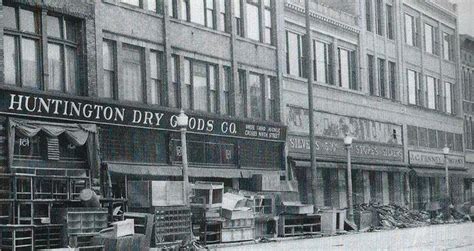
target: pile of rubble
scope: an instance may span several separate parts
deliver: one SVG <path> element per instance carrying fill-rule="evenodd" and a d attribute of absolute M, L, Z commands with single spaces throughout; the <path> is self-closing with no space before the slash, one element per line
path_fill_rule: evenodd
<path fill-rule="evenodd" d="M 363 204 L 356 206 L 356 211 L 370 211 L 377 216 L 377 223 L 384 228 L 403 228 L 421 226 L 430 224 L 430 216 L 428 212 L 424 211 L 411 210 L 397 205 L 382 205 L 374 203 L 375 204 Z"/>

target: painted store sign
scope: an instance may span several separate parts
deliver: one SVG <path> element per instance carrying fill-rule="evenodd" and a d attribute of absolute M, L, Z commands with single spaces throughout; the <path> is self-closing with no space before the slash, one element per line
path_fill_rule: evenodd
<path fill-rule="evenodd" d="M 444 155 L 441 153 L 436 153 L 417 151 L 409 151 L 409 161 L 411 165 L 416 165 L 434 167 L 444 167 Z M 447 158 L 449 167 L 465 168 L 465 161 L 464 156 L 452 155 L 448 155 Z"/>
<path fill-rule="evenodd" d="M 398 162 L 402 163 L 404 159 L 403 156 L 403 147 L 395 145 L 391 146 L 371 143 L 354 141 L 352 146 L 351 153 L 354 159 L 365 159 Z M 315 143 L 316 153 L 317 156 L 332 156 L 340 158 L 345 158 L 346 154 L 345 145 L 344 147 L 343 139 L 332 138 L 316 137 Z M 290 152 L 309 154 L 310 146 L 309 138 L 305 136 L 288 135 L 288 145 Z"/>
<path fill-rule="evenodd" d="M 165 110 L 161 110 L 154 108 L 147 108 L 108 104 L 82 99 L 56 97 L 56 96 L 33 94 L 15 91 L 0 90 L 0 113 L 22 115 L 33 117 L 44 117 L 96 123 L 131 126 L 165 130 L 175 130 L 179 129 L 177 125 L 177 113 Z M 192 132 L 226 136 L 266 140 L 285 141 L 286 133 L 286 127 L 266 124 L 240 121 L 220 118 L 209 117 L 198 115 L 188 114 L 189 118 L 188 130 Z"/>

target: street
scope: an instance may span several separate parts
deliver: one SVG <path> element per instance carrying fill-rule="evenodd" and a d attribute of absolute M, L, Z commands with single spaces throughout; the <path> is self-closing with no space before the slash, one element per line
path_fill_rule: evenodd
<path fill-rule="evenodd" d="M 457 224 L 435 225 L 423 227 L 405 229 L 389 230 L 378 232 L 371 232 L 318 238 L 304 239 L 255 244 L 243 246 L 242 245 L 218 249 L 227 251 L 236 250 L 296 250 L 300 251 L 307 250 L 474 250 L 474 223 L 464 223 L 462 224 Z"/>

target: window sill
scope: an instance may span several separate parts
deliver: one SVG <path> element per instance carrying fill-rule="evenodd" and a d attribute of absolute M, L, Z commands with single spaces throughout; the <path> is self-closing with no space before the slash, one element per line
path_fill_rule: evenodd
<path fill-rule="evenodd" d="M 210 28 L 203 25 L 190 22 L 183 20 L 170 17 L 170 21 L 176 23 L 177 23 L 191 27 L 205 31 L 214 33 L 215 34 L 225 36 L 230 38 L 230 34 L 226 32 L 215 29 Z"/>
<path fill-rule="evenodd" d="M 369 93 L 368 96 L 369 97 L 379 102 L 385 102 L 387 101 L 398 104 L 401 104 L 401 101 L 399 100 L 386 97 L 379 96 L 373 95 Z"/>
<path fill-rule="evenodd" d="M 454 113 L 449 113 L 441 111 L 435 109 L 431 109 L 423 106 L 411 104 L 408 104 L 406 105 L 412 108 L 415 108 L 422 111 L 429 112 L 446 116 L 452 117 L 456 117 L 458 115 Z"/>
<path fill-rule="evenodd" d="M 149 10 L 143 9 L 143 7 L 132 5 L 120 2 L 121 1 L 106 1 L 104 0 L 103 3 L 106 4 L 114 5 L 122 8 L 140 13 L 145 14 L 150 16 L 163 18 L 163 14 L 158 13 L 151 10 Z"/>
<path fill-rule="evenodd" d="M 452 60 L 450 60 L 443 58 L 443 62 L 446 63 L 448 63 L 453 65 L 457 64 Z"/>
<path fill-rule="evenodd" d="M 414 49 L 418 50 L 421 50 L 421 48 L 417 46 L 414 45 L 410 45 L 405 42 L 405 44 L 404 42 L 405 47 Z"/>
<path fill-rule="evenodd" d="M 251 43 L 253 44 L 257 44 L 262 46 L 265 47 L 272 49 L 276 49 L 276 47 L 277 46 L 273 45 L 259 41 L 248 38 L 243 37 L 239 36 L 236 36 L 237 40 L 238 40 Z"/>
<path fill-rule="evenodd" d="M 312 81 L 313 86 L 315 85 L 328 88 L 329 89 L 333 89 L 335 90 L 347 92 L 360 95 L 366 95 L 361 91 L 350 89 L 344 88 L 339 86 L 326 83 L 319 82 L 315 81 Z M 306 85 L 307 83 L 307 78 L 299 77 L 287 74 L 283 74 L 283 77 L 288 79 L 295 80 L 301 82 L 305 82 Z"/>

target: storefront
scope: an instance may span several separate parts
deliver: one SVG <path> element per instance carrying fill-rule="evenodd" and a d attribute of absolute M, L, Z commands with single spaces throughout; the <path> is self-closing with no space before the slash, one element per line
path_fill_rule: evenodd
<path fill-rule="evenodd" d="M 346 135 L 351 135 L 354 139 L 351 149 L 353 196 L 354 204 L 377 202 L 385 204 L 392 203 L 405 204 L 405 194 L 406 188 L 405 174 L 409 171 L 404 162 L 403 145 L 401 138 L 401 126 L 395 124 L 380 122 L 362 118 L 351 117 L 321 112 L 315 112 L 315 148 L 317 163 L 317 202 L 319 207 L 340 208 L 347 208 L 347 176 L 346 172 L 347 152 L 343 140 Z M 300 199 L 305 202 L 311 202 L 311 183 L 310 144 L 308 134 L 309 128 L 307 123 L 308 119 L 306 108 L 289 107 L 290 114 L 288 143 L 290 166 L 298 183 Z"/>
<path fill-rule="evenodd" d="M 445 162 L 447 159 L 449 186 L 449 196 L 453 204 L 458 205 L 466 202 L 466 180 L 469 180 L 469 175 L 466 168 L 464 155 L 461 153 L 452 153 L 445 156 L 443 153 L 431 151 L 409 150 L 409 161 L 411 170 L 410 181 L 411 191 L 410 196 L 412 205 L 416 209 L 435 209 L 438 205 L 446 196 L 446 175 Z"/>
<path fill-rule="evenodd" d="M 105 103 L 85 98 L 64 98 L 55 96 L 3 90 L 0 94 L 0 111 L 5 121 L 5 129 L 10 121 L 25 121 L 15 123 L 31 129 L 23 130 L 19 142 L 34 141 L 37 131 L 42 131 L 50 138 L 59 138 L 56 150 L 49 146 L 51 140 L 43 141 L 51 152 L 69 148 L 71 141 L 62 141 L 62 133 L 68 139 L 74 139 L 81 142 L 72 142 L 78 149 L 86 145 L 84 155 L 92 156 L 85 159 L 95 163 L 87 165 L 93 178 L 100 173 L 99 167 L 106 168 L 113 180 L 115 197 L 126 197 L 126 179 L 165 179 L 177 180 L 182 176 L 181 161 L 181 145 L 176 118 L 179 112 L 169 109 L 139 105 L 133 106 L 114 103 Z M 280 176 L 285 175 L 284 148 L 286 136 L 286 128 L 280 124 L 269 122 L 261 123 L 214 115 L 202 115 L 188 111 L 189 121 L 187 130 L 188 158 L 190 165 L 190 181 L 200 180 L 220 181 L 233 188 L 252 186 L 252 180 L 256 175 L 271 177 L 274 181 L 274 189 L 279 189 Z M 34 129 L 32 125 L 49 123 L 63 129 L 64 133 L 58 131 L 53 125 Z M 78 139 L 77 133 L 83 130 L 93 136 Z M 5 141 L 2 146 L 6 147 L 9 141 Z M 40 138 L 37 144 L 44 144 Z M 74 163 L 68 160 L 67 165 Z"/>

